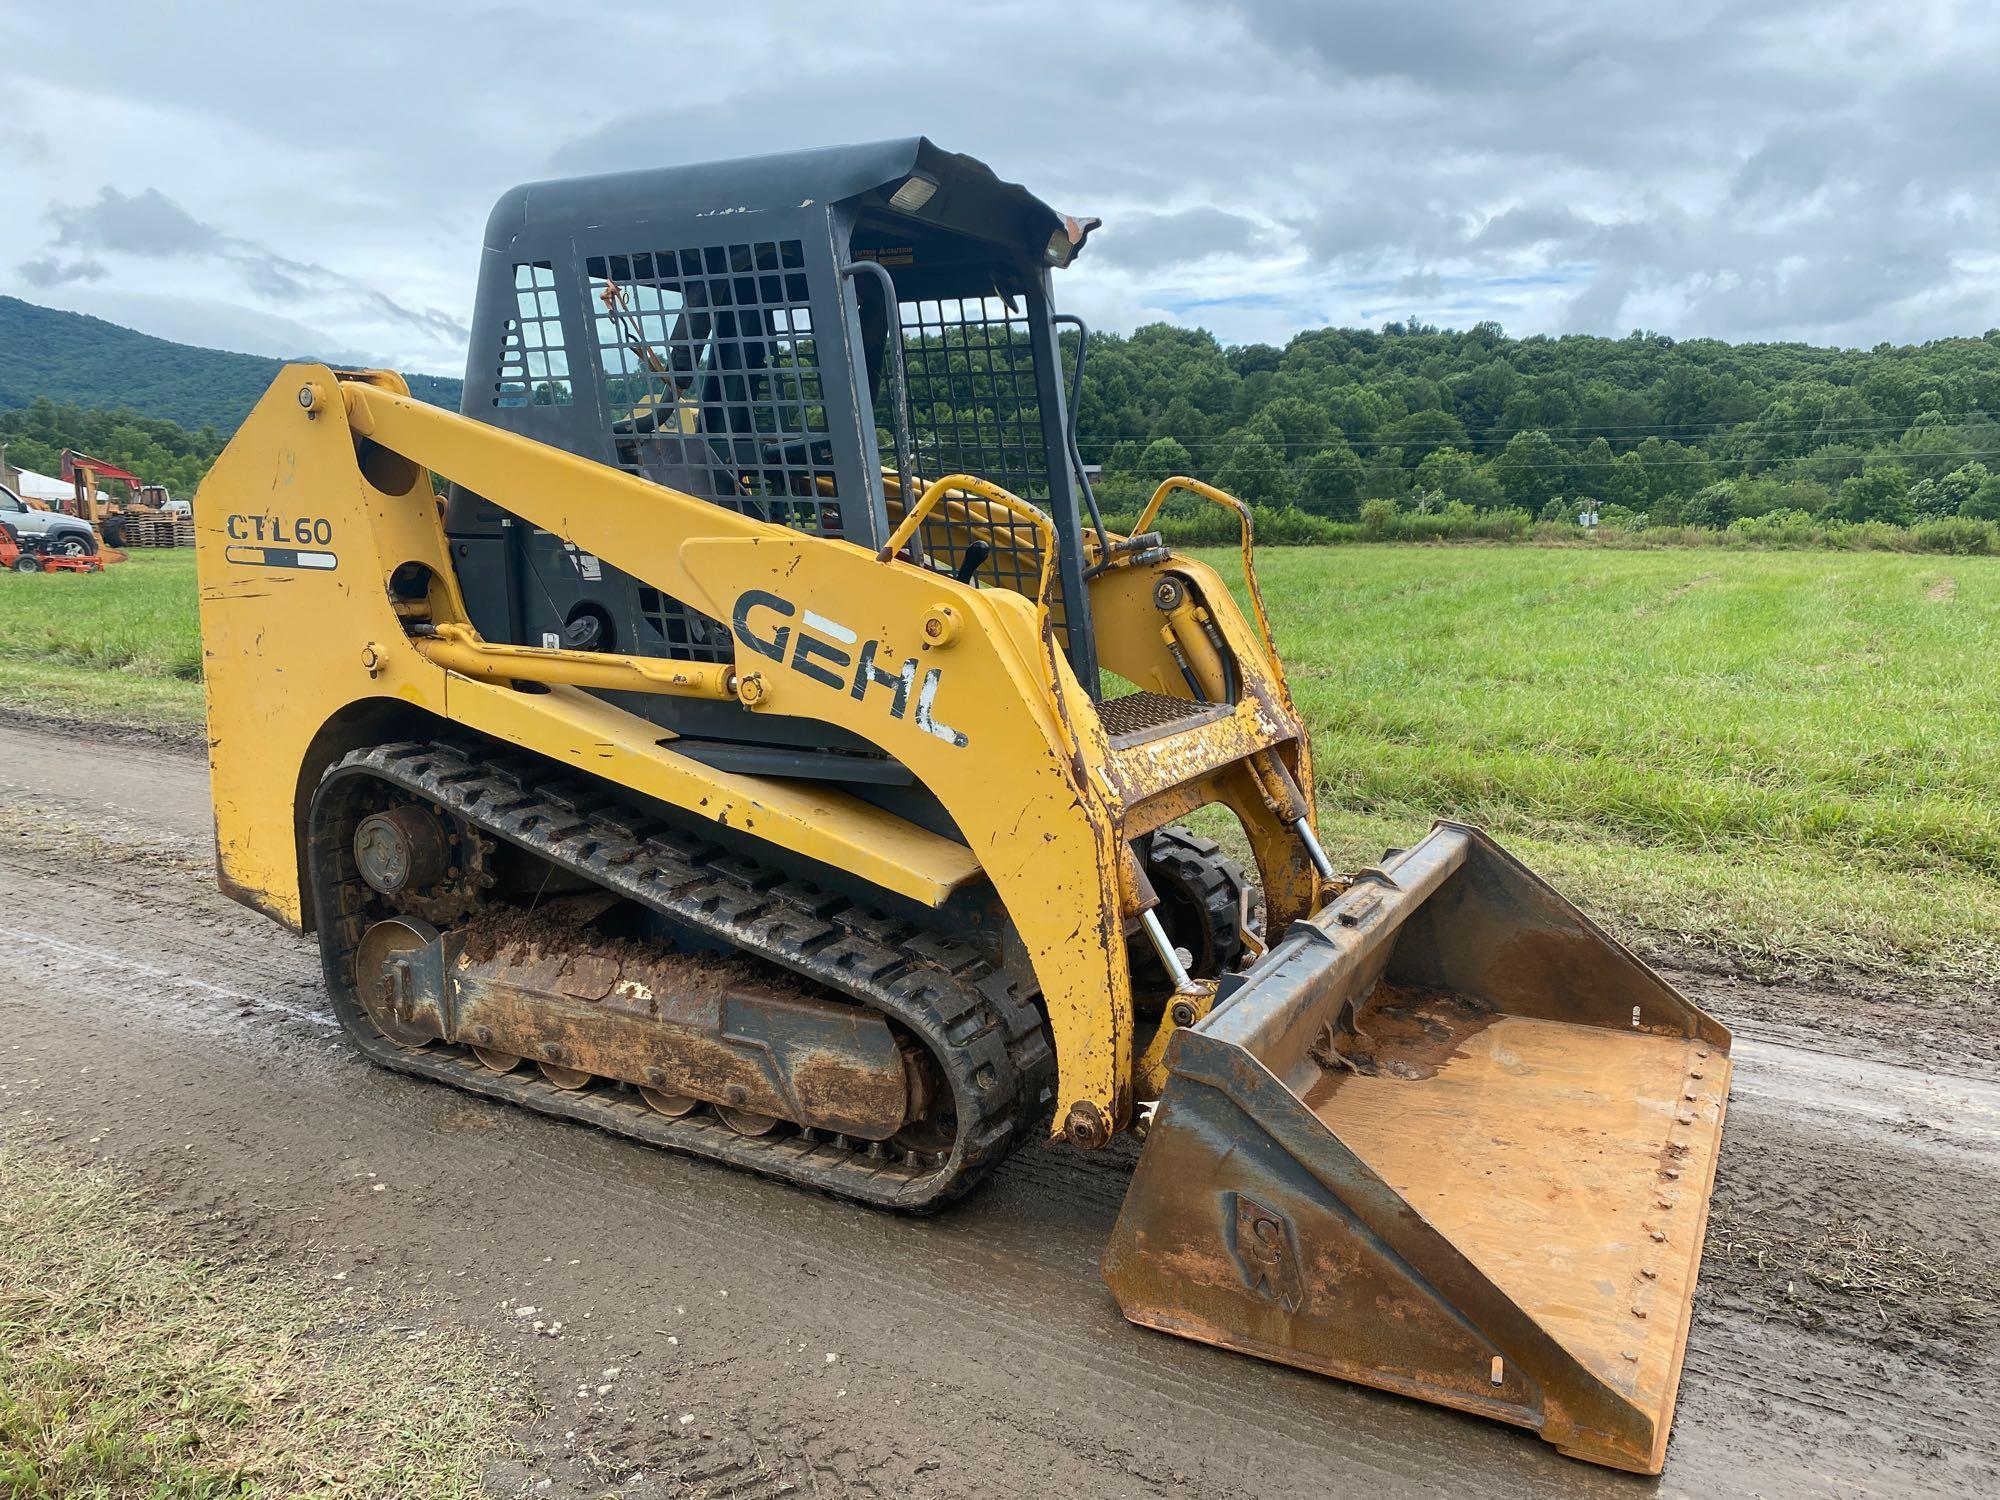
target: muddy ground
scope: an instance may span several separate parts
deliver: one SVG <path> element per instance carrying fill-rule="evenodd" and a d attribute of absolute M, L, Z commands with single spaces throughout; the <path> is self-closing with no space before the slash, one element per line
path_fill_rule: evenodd
<path fill-rule="evenodd" d="M 330 1317 L 374 1291 L 407 1298 L 404 1322 L 458 1323 L 491 1341 L 502 1367 L 523 1374 L 547 1409 L 521 1432 L 526 1458 L 489 1471 L 495 1492 L 635 1496 L 1307 1496 L 1312 1495 L 1991 1494 L 2000 1488 L 2000 1257 L 2000 1010 L 1992 993 L 1868 982 L 1764 985 L 1689 959 L 1674 976 L 1738 1030 L 1736 1079 L 1674 1442 L 1660 1482 L 1577 1465 L 1521 1432 L 1128 1328 L 1097 1277 L 1097 1264 L 1132 1158 L 1027 1149 L 968 1203 L 932 1221 L 890 1218 L 378 1071 L 350 1055 L 324 1006 L 312 948 L 213 890 L 204 765 L 186 752 L 0 725 L 0 1137 L 116 1165 L 178 1220 L 194 1247 L 323 1286 Z"/>

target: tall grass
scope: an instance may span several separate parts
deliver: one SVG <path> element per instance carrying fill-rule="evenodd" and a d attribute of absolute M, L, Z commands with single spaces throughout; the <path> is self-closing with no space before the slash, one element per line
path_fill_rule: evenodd
<path fill-rule="evenodd" d="M 1467 819 L 1528 843 L 1616 919 L 1760 954 L 1932 965 L 2000 973 L 2000 559 L 1821 553 L 1645 552 L 1375 548 L 1270 550 L 1259 567 L 1300 708 L 1312 724 L 1322 815 L 1363 854 L 1369 841 L 1401 842 L 1433 814 Z M 1218 550 L 1208 559 L 1235 579 L 1235 554 Z"/>
<path fill-rule="evenodd" d="M 138 550 L 98 574 L 51 573 L 29 574 L 10 573 L 0 578 L 0 659 L 43 663 L 58 662 L 96 670 L 198 682 L 201 674 L 200 642 L 195 610 L 194 552 L 189 548 L 166 551 Z"/>

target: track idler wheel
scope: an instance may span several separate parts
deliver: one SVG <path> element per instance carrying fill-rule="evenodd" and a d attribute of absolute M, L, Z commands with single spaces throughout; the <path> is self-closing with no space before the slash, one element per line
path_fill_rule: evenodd
<path fill-rule="evenodd" d="M 717 1105 L 717 1114 L 729 1129 L 742 1136 L 751 1137 L 763 1136 L 776 1129 L 780 1122 L 777 1118 L 747 1110 Z"/>
<path fill-rule="evenodd" d="M 652 1087 L 640 1086 L 639 1092 L 644 1101 L 653 1111 L 670 1118 L 680 1118 L 692 1113 L 701 1106 L 703 1100 Z"/>
<path fill-rule="evenodd" d="M 570 1068 L 546 1061 L 540 1061 L 538 1066 L 545 1079 L 555 1087 L 565 1091 L 579 1090 L 587 1086 L 595 1076 L 586 1070 Z"/>
<path fill-rule="evenodd" d="M 520 1056 L 491 1048 L 474 1045 L 471 1049 L 475 1057 L 483 1067 L 495 1073 L 506 1074 L 519 1067 L 523 1060 Z"/>
<path fill-rule="evenodd" d="M 423 997 L 416 970 L 434 950 L 437 932 L 426 923 L 396 917 L 375 923 L 364 933 L 355 956 L 357 998 L 371 1025 L 396 1046 L 415 1051 L 442 1037 L 442 1024 L 433 1002 Z"/>

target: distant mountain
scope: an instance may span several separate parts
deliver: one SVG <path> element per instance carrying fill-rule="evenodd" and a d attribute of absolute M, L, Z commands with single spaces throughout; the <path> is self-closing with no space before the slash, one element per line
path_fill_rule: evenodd
<path fill-rule="evenodd" d="M 86 315 L 44 307 L 0 295 L 0 409 L 27 407 L 38 395 L 91 408 L 128 408 L 144 416 L 167 418 L 192 430 L 211 424 L 226 435 L 234 431 L 286 361 L 171 342 Z M 456 378 L 410 374 L 411 393 L 425 400 L 456 411 L 463 382 Z"/>

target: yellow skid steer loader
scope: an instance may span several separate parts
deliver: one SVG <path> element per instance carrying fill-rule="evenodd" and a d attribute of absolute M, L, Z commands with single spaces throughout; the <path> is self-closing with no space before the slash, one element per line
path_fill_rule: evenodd
<path fill-rule="evenodd" d="M 400 1071 L 890 1209 L 942 1206 L 1041 1133 L 1093 1151 L 1127 1130 L 1147 1137 L 1103 1270 L 1133 1322 L 1528 1426 L 1577 1457 L 1651 1473 L 1663 1463 L 1729 1082 L 1729 1035 L 1474 828 L 1447 823 L 1358 875 L 1337 874 L 1315 836 L 1311 757 L 1256 586 L 1248 509 L 1194 479 L 1167 480 L 1128 535 L 1103 524 L 1074 441 L 1088 330 L 1053 311 L 1050 285 L 1091 231 L 976 163 L 916 139 L 524 187 L 501 199 L 486 234 L 461 415 L 430 408 L 390 372 L 287 367 L 207 478 L 196 512 L 220 881 L 237 898 L 318 938 L 333 1008 L 363 1054 Z M 1248 618 L 1215 570 L 1163 544 L 1152 523 L 1176 494 L 1240 517 Z M 1184 822 L 1203 811 L 1238 828 L 1256 877 Z"/>

